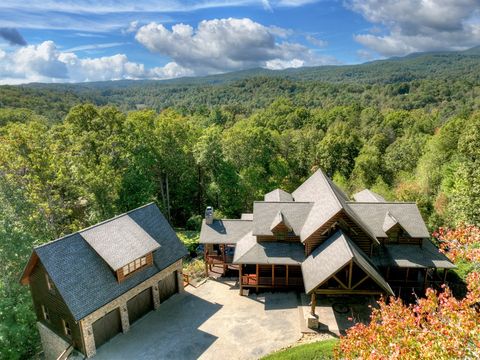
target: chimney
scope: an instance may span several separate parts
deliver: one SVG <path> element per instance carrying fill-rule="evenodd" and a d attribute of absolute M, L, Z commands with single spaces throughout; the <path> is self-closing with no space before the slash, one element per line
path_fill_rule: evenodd
<path fill-rule="evenodd" d="M 205 222 L 207 225 L 211 225 L 213 222 L 214 215 L 213 214 L 213 208 L 212 206 L 208 206 L 206 209 L 205 214 Z"/>

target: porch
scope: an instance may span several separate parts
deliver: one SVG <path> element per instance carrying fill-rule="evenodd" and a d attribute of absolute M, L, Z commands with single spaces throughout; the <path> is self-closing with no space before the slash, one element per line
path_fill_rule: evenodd
<path fill-rule="evenodd" d="M 205 262 L 206 269 L 205 269 L 207 278 L 209 276 L 218 277 L 219 272 L 223 276 L 230 271 L 238 271 L 238 265 L 233 265 L 233 257 L 235 249 L 235 244 L 205 244 L 205 250 L 204 254 Z"/>
<path fill-rule="evenodd" d="M 249 265 L 240 265 L 239 272 L 240 293 L 242 294 L 242 288 L 255 289 L 256 293 L 261 289 L 294 289 L 303 290 L 303 280 L 301 268 L 299 265 L 276 265 L 274 264 L 270 265 L 253 264 Z"/>

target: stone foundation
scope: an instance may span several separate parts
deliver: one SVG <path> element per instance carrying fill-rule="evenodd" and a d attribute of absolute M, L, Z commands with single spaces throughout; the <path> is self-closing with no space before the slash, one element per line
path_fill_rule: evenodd
<path fill-rule="evenodd" d="M 122 330 L 124 333 L 128 332 L 130 325 L 128 317 L 127 301 L 151 286 L 152 289 L 154 308 L 157 309 L 161 306 L 160 301 L 158 285 L 158 282 L 174 271 L 177 271 L 178 288 L 180 293 L 184 291 L 183 285 L 182 264 L 182 260 L 178 260 L 178 261 L 153 276 L 136 287 L 130 290 L 114 300 L 80 320 L 80 327 L 83 335 L 85 350 L 85 355 L 89 358 L 96 354 L 96 349 L 93 332 L 92 325 L 94 322 L 116 308 L 120 309 L 121 320 L 122 324 Z"/>
<path fill-rule="evenodd" d="M 45 360 L 56 360 L 70 345 L 70 344 L 51 330 L 45 325 L 40 322 L 37 322 L 37 327 L 40 334 L 41 341 L 44 352 Z"/>

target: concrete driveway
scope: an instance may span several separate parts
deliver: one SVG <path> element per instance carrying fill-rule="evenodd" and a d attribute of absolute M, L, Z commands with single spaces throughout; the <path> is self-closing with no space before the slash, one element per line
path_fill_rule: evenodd
<path fill-rule="evenodd" d="M 301 337 L 300 318 L 298 306 L 300 302 L 296 293 L 268 293 L 246 297 L 239 296 L 238 291 L 233 282 L 218 282 L 214 280 L 209 280 L 198 288 L 187 287 L 185 293 L 176 295 L 160 306 L 158 310 L 150 313 L 133 325 L 128 333 L 117 336 L 97 350 L 96 360 L 111 359 L 119 360 L 124 359 L 242 359 L 257 359 L 271 352 L 294 343 Z"/>

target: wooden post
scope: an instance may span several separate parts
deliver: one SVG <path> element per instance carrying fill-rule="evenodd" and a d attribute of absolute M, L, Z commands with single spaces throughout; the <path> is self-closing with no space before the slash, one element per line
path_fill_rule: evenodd
<path fill-rule="evenodd" d="M 406 272 L 405 283 L 406 285 L 408 281 L 409 269 L 409 268 L 406 268 Z"/>
<path fill-rule="evenodd" d="M 444 282 L 445 284 L 446 280 L 448 269 L 445 268 L 444 270 L 443 279 L 443 284 Z"/>
<path fill-rule="evenodd" d="M 316 301 L 316 294 L 314 290 L 311 295 L 311 315 L 315 316 L 316 314 L 315 315 Z"/>
<path fill-rule="evenodd" d="M 256 264 L 256 291 L 258 294 L 259 285 L 258 287 L 259 283 L 259 266 L 260 265 Z"/>
<path fill-rule="evenodd" d="M 225 275 L 226 271 L 226 255 L 225 253 L 226 247 L 223 243 L 221 246 L 222 255 L 223 267 L 223 271 L 222 275 Z"/>
<path fill-rule="evenodd" d="M 272 287 L 274 287 L 275 281 L 274 268 L 274 264 L 272 264 Z"/>
<path fill-rule="evenodd" d="M 349 269 L 348 284 L 348 288 L 351 289 L 352 285 L 352 280 L 353 264 L 353 259 L 350 263 Z"/>
<path fill-rule="evenodd" d="M 242 272 L 243 268 L 242 264 L 239 264 L 239 281 L 240 295 L 243 295 L 242 276 Z"/>
<path fill-rule="evenodd" d="M 286 265 L 286 286 L 288 287 L 289 271 L 289 267 L 290 266 Z"/>
<path fill-rule="evenodd" d="M 208 256 L 208 251 L 206 247 L 207 245 L 206 243 L 205 245 L 205 249 L 204 254 L 205 260 L 204 258 L 205 262 L 205 268 L 206 276 L 208 279 L 209 273 Z"/>

